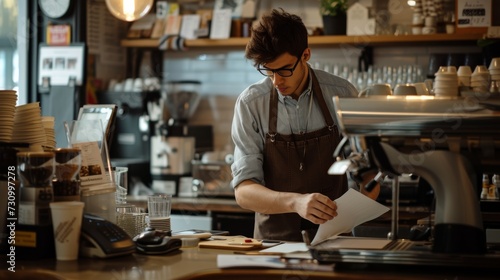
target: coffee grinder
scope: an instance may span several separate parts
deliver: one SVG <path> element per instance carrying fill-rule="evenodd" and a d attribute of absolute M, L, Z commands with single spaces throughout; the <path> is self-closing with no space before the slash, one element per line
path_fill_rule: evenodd
<path fill-rule="evenodd" d="M 195 155 L 195 138 L 189 131 L 188 120 L 194 112 L 199 102 L 199 98 L 198 93 L 201 83 L 197 81 L 170 81 L 164 85 L 162 89 L 160 102 L 163 113 L 163 117 L 156 125 L 154 134 L 151 137 L 151 166 L 152 188 L 154 192 L 169 194 L 176 196 L 179 191 L 179 186 L 182 182 L 184 177 L 191 185 L 191 162 Z"/>

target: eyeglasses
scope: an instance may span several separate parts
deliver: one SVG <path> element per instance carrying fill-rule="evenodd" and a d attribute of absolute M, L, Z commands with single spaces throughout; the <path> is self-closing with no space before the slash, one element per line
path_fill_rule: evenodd
<path fill-rule="evenodd" d="M 272 69 L 258 67 L 257 70 L 263 75 L 269 77 L 273 77 L 275 73 L 282 77 L 288 77 L 292 76 L 294 71 L 297 66 L 299 61 L 300 61 L 300 57 L 298 57 L 296 62 L 292 68 L 282 68 L 274 70 Z"/>

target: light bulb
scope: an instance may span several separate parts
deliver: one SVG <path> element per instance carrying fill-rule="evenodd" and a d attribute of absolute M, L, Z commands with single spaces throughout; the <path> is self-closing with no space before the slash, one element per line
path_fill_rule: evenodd
<path fill-rule="evenodd" d="M 112 15 L 121 20 L 128 21 L 135 21 L 144 16 L 151 10 L 154 0 L 106 0 L 106 4 L 108 8 Z"/>

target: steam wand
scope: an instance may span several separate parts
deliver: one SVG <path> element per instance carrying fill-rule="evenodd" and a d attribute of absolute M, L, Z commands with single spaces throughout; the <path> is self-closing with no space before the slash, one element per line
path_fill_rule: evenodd
<path fill-rule="evenodd" d="M 395 175 L 392 184 L 392 208 L 391 226 L 391 230 L 388 234 L 388 239 L 394 240 L 398 240 L 398 231 L 399 209 L 399 177 Z M 379 171 L 373 179 L 368 183 L 364 187 L 366 191 L 371 192 L 377 184 L 381 185 L 386 176 L 385 172 Z"/>
<path fill-rule="evenodd" d="M 364 186 L 366 187 L 364 187 L 366 191 L 370 192 L 374 189 L 377 184 L 379 184 L 381 185 L 386 175 L 381 171 L 379 171 L 373 179 Z"/>

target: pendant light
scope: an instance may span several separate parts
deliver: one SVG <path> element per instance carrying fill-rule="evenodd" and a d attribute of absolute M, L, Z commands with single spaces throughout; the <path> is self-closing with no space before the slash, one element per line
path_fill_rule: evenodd
<path fill-rule="evenodd" d="M 151 9 L 153 4 L 154 0 L 106 0 L 106 4 L 108 9 L 112 15 L 121 20 L 127 21 L 131 22 L 139 19 L 146 15 Z"/>

